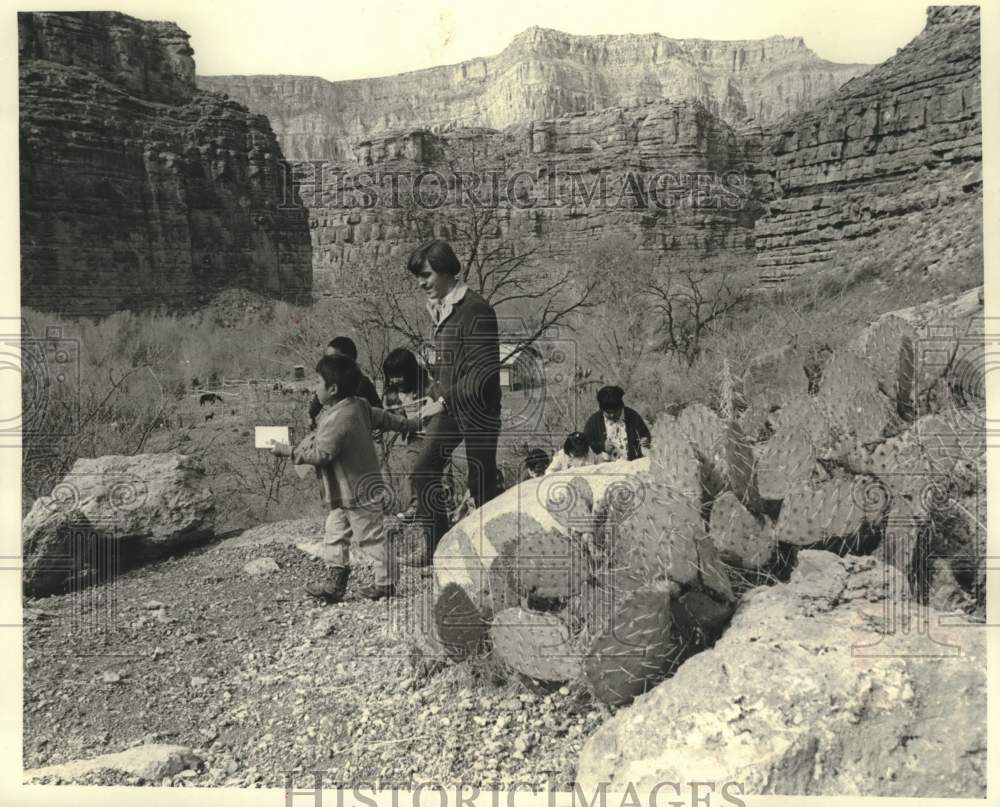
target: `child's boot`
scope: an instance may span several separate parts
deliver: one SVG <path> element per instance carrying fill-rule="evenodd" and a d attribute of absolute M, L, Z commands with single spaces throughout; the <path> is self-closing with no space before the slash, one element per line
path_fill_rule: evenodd
<path fill-rule="evenodd" d="M 385 585 L 371 584 L 360 589 L 358 593 L 367 599 L 375 601 L 396 596 L 396 588 L 395 584 L 390 583 Z"/>
<path fill-rule="evenodd" d="M 309 583 L 305 586 L 306 594 L 329 603 L 339 603 L 345 599 L 350 571 L 350 567 L 342 566 L 333 566 L 326 580 L 320 583 Z"/>

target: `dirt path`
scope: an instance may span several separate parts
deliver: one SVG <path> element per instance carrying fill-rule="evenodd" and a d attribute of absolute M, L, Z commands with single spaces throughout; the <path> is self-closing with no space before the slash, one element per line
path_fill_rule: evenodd
<path fill-rule="evenodd" d="M 581 706 L 567 690 L 540 697 L 515 684 L 498 685 L 482 679 L 482 669 L 455 663 L 428 679 L 413 675 L 399 626 L 415 616 L 421 588 L 431 583 L 412 570 L 405 573 L 400 596 L 389 605 L 350 598 L 340 606 L 319 606 L 302 594 L 302 581 L 321 577 L 323 565 L 294 547 L 296 542 L 317 540 L 323 527 L 321 517 L 265 525 L 173 559 L 122 575 L 115 586 L 25 603 L 24 766 L 30 768 L 96 756 L 152 741 L 189 745 L 205 759 L 204 770 L 175 777 L 170 784 L 284 787 L 286 771 L 327 771 L 326 783 L 411 786 L 418 781 L 500 787 L 509 784 L 565 787 L 573 781 L 575 761 L 584 740 L 608 714 L 602 706 Z M 257 578 L 243 569 L 250 560 L 272 558 L 280 568 Z M 89 780 L 98 783 L 147 783 L 110 775 Z M 367 582 L 362 567 L 352 582 Z"/>

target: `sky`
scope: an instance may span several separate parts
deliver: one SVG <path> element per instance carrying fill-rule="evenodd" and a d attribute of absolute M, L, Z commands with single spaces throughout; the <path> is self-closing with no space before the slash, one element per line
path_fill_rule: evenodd
<path fill-rule="evenodd" d="M 929 0 L 841 0 L 837 2 L 742 2 L 714 0 L 494 0 L 489 3 L 453 0 L 358 0 L 315 2 L 248 0 L 244 2 L 122 0 L 111 5 L 62 0 L 59 10 L 109 8 L 145 19 L 170 19 L 189 32 L 199 74 L 278 74 L 315 75 L 332 80 L 388 75 L 499 53 L 516 34 L 534 25 L 580 34 L 659 33 L 672 38 L 751 39 L 779 35 L 803 37 L 807 45 L 822 58 L 837 62 L 877 63 L 891 56 L 922 30 Z M 54 7 L 52 3 L 20 2 L 19 9 Z"/>

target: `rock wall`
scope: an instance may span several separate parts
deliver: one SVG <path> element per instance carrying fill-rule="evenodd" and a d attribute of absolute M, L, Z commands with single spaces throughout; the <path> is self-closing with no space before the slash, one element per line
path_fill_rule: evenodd
<path fill-rule="evenodd" d="M 534 246 L 547 259 L 564 260 L 585 255 L 591 245 L 609 235 L 621 235 L 658 260 L 679 264 L 740 263 L 753 266 L 753 222 L 762 210 L 753 181 L 759 141 L 740 135 L 698 102 L 660 102 L 538 121 L 504 130 L 459 129 L 443 135 L 415 129 L 378 136 L 356 144 L 353 164 L 296 164 L 300 195 L 309 212 L 317 281 L 338 284 L 338 278 L 375 259 L 399 258 L 419 240 L 432 236 L 461 241 L 473 218 L 485 219 L 487 240 Z M 415 211 L 406 190 L 416 187 L 425 192 L 425 207 Z M 481 201 L 470 203 L 470 192 Z"/>
<path fill-rule="evenodd" d="M 768 214 L 757 222 L 758 264 L 763 281 L 779 281 L 821 267 L 849 270 L 871 257 L 894 269 L 955 273 L 973 265 L 982 277 L 982 159 L 979 8 L 974 6 L 929 7 L 926 29 L 893 57 L 861 77 L 853 79 L 811 111 L 778 125 L 765 166 L 782 196 L 771 203 Z"/>
<path fill-rule="evenodd" d="M 311 289 L 311 260 L 307 218 L 300 205 L 288 204 L 282 152 L 266 118 L 232 102 L 196 89 L 189 37 L 173 23 L 148 23 L 115 13 L 22 13 L 18 15 L 20 74 L 20 164 L 22 305 L 74 315 L 105 314 L 123 308 L 188 304 L 221 287 L 244 287 L 277 296 L 298 297 Z"/>
<path fill-rule="evenodd" d="M 725 41 L 671 39 L 660 35 L 577 36 L 534 26 L 513 39 L 509 46 L 495 56 L 388 77 L 334 82 L 307 76 L 200 76 L 197 81 L 202 88 L 224 92 L 268 116 L 288 157 L 297 160 L 342 160 L 351 152 L 354 142 L 384 131 L 420 127 L 440 129 L 475 126 L 496 128 L 617 106 L 632 106 L 657 99 L 693 99 L 728 122 L 741 124 L 751 116 L 768 123 L 786 114 L 804 110 L 851 78 L 867 71 L 869 65 L 832 63 L 819 58 L 798 38 L 774 37 L 759 40 Z"/>

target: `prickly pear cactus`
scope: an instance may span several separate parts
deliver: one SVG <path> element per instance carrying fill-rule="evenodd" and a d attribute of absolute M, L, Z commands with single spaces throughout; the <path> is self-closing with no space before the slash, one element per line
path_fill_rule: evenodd
<path fill-rule="evenodd" d="M 832 479 L 818 484 L 804 484 L 790 492 L 783 501 L 780 515 L 775 526 L 775 534 L 778 540 L 784 543 L 801 546 L 819 543 L 832 538 L 847 538 L 858 533 L 865 521 L 873 521 L 882 517 L 886 505 L 885 501 L 872 501 L 872 495 L 878 493 L 881 498 L 885 490 L 866 477 Z"/>
<path fill-rule="evenodd" d="M 719 552 L 721 559 L 728 564 L 746 569 L 759 569 L 765 567 L 772 559 L 775 548 L 763 520 L 753 515 L 738 499 L 733 492 L 725 492 L 713 501 L 710 523 L 710 535 Z"/>
<path fill-rule="evenodd" d="M 725 479 L 728 487 L 737 497 L 742 502 L 753 505 L 759 497 L 756 479 L 756 461 L 752 446 L 740 426 L 734 422 L 728 422 L 725 429 Z"/>
<path fill-rule="evenodd" d="M 809 432 L 794 423 L 786 428 L 782 428 L 766 443 L 761 446 L 756 467 L 757 488 L 761 497 L 774 500 L 781 500 L 794 487 L 812 478 L 816 463 L 816 452 Z"/>
<path fill-rule="evenodd" d="M 896 316 L 890 315 L 881 318 L 867 333 L 864 348 L 865 357 L 877 375 L 880 390 L 890 399 L 895 401 L 897 414 L 905 420 L 912 421 L 915 415 L 915 374 L 917 333 L 911 324 Z"/>
<path fill-rule="evenodd" d="M 599 699 L 611 705 L 625 705 L 673 673 L 686 656 L 687 648 L 678 631 L 673 630 L 669 594 L 661 591 L 641 590 L 633 594 L 615 613 L 612 625 L 593 640 L 583 664 L 584 674 L 594 693 Z"/>
<path fill-rule="evenodd" d="M 593 491 L 585 478 L 575 475 L 554 474 L 545 477 L 539 486 L 538 493 L 550 515 L 566 530 L 583 533 L 592 530 L 594 497 Z"/>
<path fill-rule="evenodd" d="M 658 418 L 651 431 L 650 467 L 656 481 L 692 498 L 701 497 L 700 462 L 685 433 L 674 417 L 664 414 Z"/>
<path fill-rule="evenodd" d="M 847 449 L 856 442 L 865 443 L 881 439 L 886 428 L 892 422 L 893 414 L 889 399 L 879 391 L 878 378 L 872 368 L 859 356 L 847 350 L 834 355 L 824 372 L 817 403 L 823 411 L 826 421 L 835 431 L 831 444 L 831 450 L 837 450 L 843 441 L 848 443 Z"/>
<path fill-rule="evenodd" d="M 439 592 L 434 604 L 434 618 L 437 635 L 447 654 L 453 658 L 462 659 L 477 655 L 484 651 L 487 637 L 487 624 L 484 616 L 461 586 L 451 582 Z"/>
<path fill-rule="evenodd" d="M 591 577 L 591 562 L 589 553 L 580 542 L 555 530 L 523 534 L 518 541 L 508 544 L 494 562 L 493 570 L 503 569 L 506 574 L 507 585 L 521 597 L 526 598 L 529 607 L 539 610 L 555 610 L 565 605 L 569 598 L 580 593 L 584 582 Z"/>
<path fill-rule="evenodd" d="M 679 431 L 691 445 L 697 455 L 703 462 L 710 461 L 720 450 L 724 435 L 724 423 L 711 409 L 701 403 L 693 403 L 686 407 L 676 419 L 676 424 Z"/>
<path fill-rule="evenodd" d="M 552 682 L 568 681 L 578 677 L 581 666 L 581 653 L 573 644 L 569 625 L 554 614 L 539 613 L 521 608 L 511 608 L 500 612 L 496 615 L 490 628 L 490 635 L 494 653 L 511 669 L 536 680 Z"/>
<path fill-rule="evenodd" d="M 632 515 L 618 526 L 611 549 L 617 568 L 628 570 L 650 583 L 669 579 L 681 584 L 694 582 L 698 577 L 698 558 L 695 540 L 704 536 L 705 529 L 699 506 L 685 496 L 656 483 L 647 486 L 643 500 Z"/>

